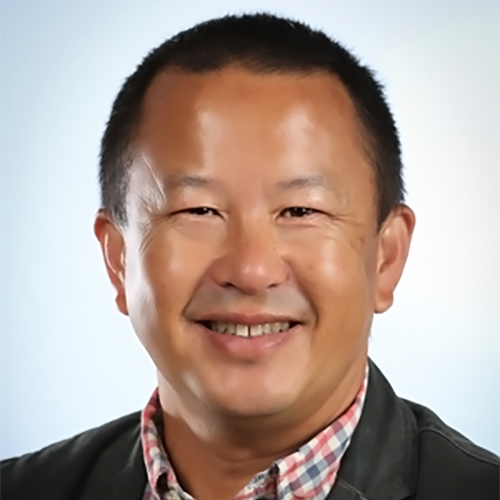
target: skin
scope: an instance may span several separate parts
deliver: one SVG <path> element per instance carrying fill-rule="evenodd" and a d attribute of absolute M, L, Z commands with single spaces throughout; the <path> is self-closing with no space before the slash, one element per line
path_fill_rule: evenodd
<path fill-rule="evenodd" d="M 413 212 L 404 204 L 396 207 L 377 231 L 373 170 L 364 152 L 361 129 L 348 94 L 338 80 L 328 74 L 255 74 L 235 66 L 218 72 L 198 75 L 169 70 L 157 76 L 146 93 L 141 123 L 134 144 L 135 157 L 127 201 L 128 227 L 119 227 L 104 210 L 98 213 L 95 226 L 120 312 L 128 314 L 136 332 L 157 367 L 160 397 L 166 429 L 164 440 L 182 486 L 199 500 L 231 499 L 255 474 L 267 468 L 278 458 L 288 455 L 343 413 L 352 402 L 361 385 L 367 361 L 367 345 L 373 314 L 389 309 L 406 260 L 415 221 Z M 258 350 L 221 348 L 195 321 L 229 313 L 251 319 L 260 314 L 292 318 L 301 323 L 277 345 Z"/>

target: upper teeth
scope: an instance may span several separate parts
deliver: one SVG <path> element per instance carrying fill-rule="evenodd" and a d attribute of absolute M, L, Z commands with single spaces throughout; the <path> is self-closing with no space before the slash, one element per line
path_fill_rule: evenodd
<path fill-rule="evenodd" d="M 246 325 L 229 323 L 217 321 L 212 321 L 210 324 L 210 329 L 220 333 L 227 333 L 243 337 L 254 337 L 256 336 L 284 331 L 290 329 L 290 322 L 279 322 L 256 325 Z"/>

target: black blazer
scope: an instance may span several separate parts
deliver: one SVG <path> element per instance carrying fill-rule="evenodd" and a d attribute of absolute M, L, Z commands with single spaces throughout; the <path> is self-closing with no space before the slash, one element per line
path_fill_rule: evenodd
<path fill-rule="evenodd" d="M 334 500 L 498 500 L 500 496 L 500 470 L 498 457 L 474 444 L 447 426 L 429 409 L 398 398 L 384 377 L 374 364 L 370 361 L 370 375 L 365 406 L 349 447 L 342 461 L 336 483 L 327 498 Z M 146 481 L 140 438 L 140 413 L 135 413 L 36 452 L 2 462 L 1 476 L 1 500 L 142 500 Z"/>

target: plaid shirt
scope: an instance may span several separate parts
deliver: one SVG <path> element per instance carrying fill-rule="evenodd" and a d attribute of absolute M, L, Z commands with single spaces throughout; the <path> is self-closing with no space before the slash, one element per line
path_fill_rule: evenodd
<path fill-rule="evenodd" d="M 344 414 L 292 454 L 277 460 L 268 470 L 257 474 L 232 500 L 291 500 L 295 498 L 318 500 L 324 500 L 335 482 L 341 459 L 349 444 L 352 435 L 360 417 L 366 393 L 368 374 L 368 366 L 363 383 L 354 401 Z M 158 391 L 156 389 L 142 414 L 141 427 L 142 444 L 148 479 L 143 500 L 193 500 L 193 497 L 184 491 L 179 484 L 162 443 L 163 425 Z"/>

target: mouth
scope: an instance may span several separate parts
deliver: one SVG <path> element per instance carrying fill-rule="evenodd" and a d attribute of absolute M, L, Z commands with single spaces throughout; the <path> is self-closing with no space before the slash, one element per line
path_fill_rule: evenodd
<path fill-rule="evenodd" d="M 225 335 L 229 335 L 246 338 L 251 338 L 265 336 L 285 332 L 293 328 L 300 323 L 296 321 L 282 321 L 268 322 L 257 324 L 249 324 L 210 320 L 196 321 L 206 328 L 214 332 Z"/>

